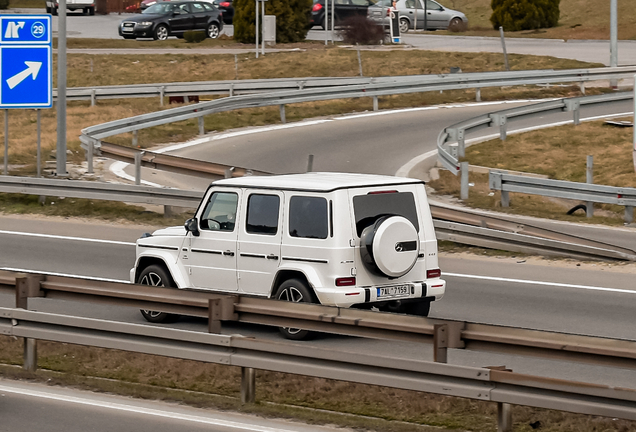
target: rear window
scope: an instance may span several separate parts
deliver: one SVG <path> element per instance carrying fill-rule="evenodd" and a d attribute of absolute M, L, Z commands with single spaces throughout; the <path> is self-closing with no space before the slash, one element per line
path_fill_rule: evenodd
<path fill-rule="evenodd" d="M 290 199 L 289 218 L 289 234 L 293 237 L 321 239 L 326 239 L 328 235 L 328 213 L 327 200 L 320 197 L 294 196 Z"/>
<path fill-rule="evenodd" d="M 414 226 L 419 233 L 419 226 L 414 196 L 411 192 L 392 192 L 390 193 L 373 193 L 365 195 L 354 196 L 353 200 L 354 212 L 356 224 L 356 231 L 359 238 L 364 228 L 374 223 L 379 217 L 387 215 L 396 215 L 406 217 Z"/>

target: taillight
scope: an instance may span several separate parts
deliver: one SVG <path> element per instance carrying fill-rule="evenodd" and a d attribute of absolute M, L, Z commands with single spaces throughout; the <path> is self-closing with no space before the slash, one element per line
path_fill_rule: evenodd
<path fill-rule="evenodd" d="M 340 287 L 341 286 L 355 286 L 356 284 L 356 278 L 354 277 L 345 277 L 341 278 L 337 278 L 336 281 L 336 286 Z"/>
<path fill-rule="evenodd" d="M 222 7 L 230 7 L 230 3 L 228 2 L 221 2 L 220 5 Z"/>
<path fill-rule="evenodd" d="M 316 3 L 312 8 L 312 12 L 316 12 L 320 11 L 323 7 L 320 3 Z"/>
<path fill-rule="evenodd" d="M 434 269 L 430 270 L 427 270 L 427 279 L 436 278 L 437 278 L 441 277 L 441 270 L 439 269 Z"/>

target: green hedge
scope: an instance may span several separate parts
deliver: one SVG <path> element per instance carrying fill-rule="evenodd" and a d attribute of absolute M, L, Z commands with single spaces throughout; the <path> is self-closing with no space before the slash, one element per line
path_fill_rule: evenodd
<path fill-rule="evenodd" d="M 554 27 L 558 24 L 560 12 L 559 7 L 560 0 L 492 0 L 491 5 L 493 12 L 490 20 L 496 30 L 501 26 L 505 31 L 515 31 Z"/>
<path fill-rule="evenodd" d="M 269 0 L 265 2 L 265 15 L 276 15 L 276 39 L 277 43 L 289 43 L 303 41 L 305 38 L 308 30 L 312 4 L 312 0 Z M 235 15 L 233 19 L 234 33 L 234 38 L 237 42 L 244 43 L 255 43 L 255 0 L 234 0 Z M 260 17 L 262 7 L 259 1 L 259 15 Z"/>

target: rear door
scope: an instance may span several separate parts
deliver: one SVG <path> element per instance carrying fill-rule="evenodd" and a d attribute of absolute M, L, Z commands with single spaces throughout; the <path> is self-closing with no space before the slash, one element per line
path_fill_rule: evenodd
<path fill-rule="evenodd" d="M 194 23 L 194 30 L 206 30 L 207 28 L 208 18 L 213 11 L 207 11 L 203 4 L 199 3 L 191 3 L 190 6 L 192 12 Z"/>
<path fill-rule="evenodd" d="M 242 200 L 244 219 L 241 223 L 238 241 L 238 278 L 239 290 L 246 293 L 268 295 L 281 260 L 281 240 L 282 236 L 284 196 L 281 192 L 252 190 L 245 193 Z"/>
<path fill-rule="evenodd" d="M 194 26 L 194 17 L 190 9 L 189 4 L 183 3 L 176 6 L 173 11 L 173 15 L 170 19 L 170 25 L 172 33 L 177 33 L 181 34 L 188 30 L 192 30 Z"/>

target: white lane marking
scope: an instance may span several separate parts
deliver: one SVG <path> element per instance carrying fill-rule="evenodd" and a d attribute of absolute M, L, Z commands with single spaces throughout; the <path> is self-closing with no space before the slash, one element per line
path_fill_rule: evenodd
<path fill-rule="evenodd" d="M 102 278 L 89 276 L 81 276 L 74 274 L 70 274 L 53 272 L 41 271 L 29 269 L 25 269 L 6 267 L 0 267 L 0 270 L 4 271 L 13 272 L 23 273 L 44 274 L 54 276 L 74 278 L 79 278 L 98 281 L 106 282 L 127 283 L 131 282 L 128 280 L 122 280 L 106 278 Z"/>
<path fill-rule="evenodd" d="M 0 230 L 0 234 L 9 235 L 14 235 L 35 237 L 57 239 L 75 241 L 81 241 L 99 243 L 103 243 L 120 245 L 131 246 L 135 246 L 136 243 L 109 240 L 97 239 L 75 237 L 56 235 L 47 234 L 33 233 L 10 231 Z"/>
<path fill-rule="evenodd" d="M 233 421 L 208 418 L 199 416 L 148 408 L 140 407 L 118 403 L 102 401 L 96 401 L 70 396 L 27 389 L 18 389 L 0 385 L 0 391 L 4 392 L 24 395 L 34 397 L 89 406 L 152 416 L 212 425 L 232 428 L 242 430 L 258 432 L 286 432 L 282 429 L 249 424 Z M 289 430 L 287 432 L 293 432 Z"/>
<path fill-rule="evenodd" d="M 490 276 L 470 275 L 464 274 L 443 272 L 443 276 L 448 276 L 462 278 L 485 280 L 489 280 L 499 282 L 503 282 L 523 284 L 540 285 L 545 286 L 567 288 L 591 290 L 609 292 L 636 294 L 636 291 L 623 289 L 600 287 L 583 285 L 552 282 L 538 281 L 496 277 Z"/>
<path fill-rule="evenodd" d="M 444 109 L 486 106 L 495 105 L 548 101 L 553 99 L 541 99 L 534 100 L 496 101 L 441 105 L 429 107 L 422 107 L 364 113 L 343 116 L 332 119 L 327 119 L 304 121 L 286 124 L 268 126 L 217 134 L 210 137 L 204 137 L 166 147 L 155 151 L 155 153 L 165 153 L 198 145 L 213 141 L 245 135 L 299 127 L 310 126 L 330 122 L 336 120 L 347 120 L 380 115 L 389 115 L 410 112 Z M 136 179 L 123 171 L 130 164 L 118 161 L 110 165 L 109 170 L 115 175 L 129 181 L 134 182 Z M 142 184 L 154 187 L 164 187 L 155 183 L 141 180 Z"/>
<path fill-rule="evenodd" d="M 408 161 L 397 170 L 395 176 L 402 177 L 408 177 L 411 170 L 420 163 L 437 155 L 437 150 L 433 150 L 416 157 Z M 511 135 L 565 125 L 572 124 L 574 120 L 568 120 L 553 123 L 523 128 L 507 131 L 507 135 Z M 633 111 L 629 112 L 619 113 L 615 114 L 586 117 L 579 120 L 582 122 L 604 119 L 609 119 L 633 115 Z M 498 138 L 501 134 L 497 133 L 478 137 L 472 138 L 465 141 L 466 144 L 472 144 L 487 141 Z"/>

